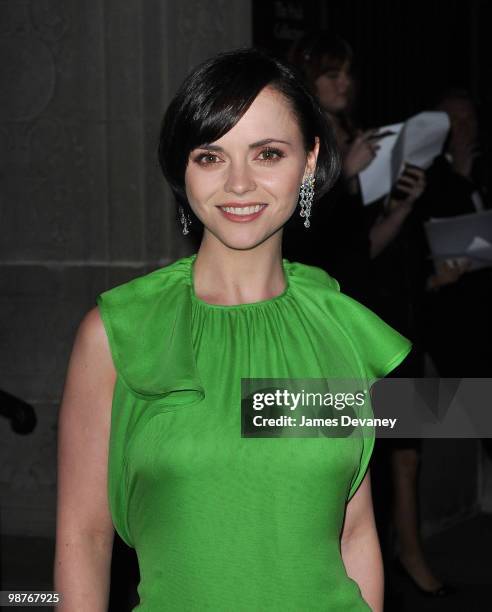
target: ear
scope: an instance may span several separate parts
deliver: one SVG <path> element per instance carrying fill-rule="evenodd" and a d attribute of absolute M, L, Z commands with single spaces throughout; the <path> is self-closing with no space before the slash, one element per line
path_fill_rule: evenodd
<path fill-rule="evenodd" d="M 317 159 L 319 151 L 319 137 L 315 136 L 315 143 L 313 149 L 307 153 L 307 158 L 304 176 L 306 177 L 310 174 L 314 175 L 316 167 Z"/>

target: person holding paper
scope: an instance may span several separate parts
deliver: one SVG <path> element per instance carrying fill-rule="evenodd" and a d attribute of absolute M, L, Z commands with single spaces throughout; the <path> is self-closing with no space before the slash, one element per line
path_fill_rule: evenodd
<path fill-rule="evenodd" d="M 439 375 L 445 378 L 480 377 L 487 378 L 492 375 L 492 303 L 491 294 L 492 276 L 490 268 L 470 271 L 471 260 L 464 257 L 432 262 L 423 226 L 427 220 L 464 215 L 487 210 L 490 206 L 480 175 L 477 113 L 472 101 L 465 92 L 451 91 L 443 95 L 437 109 L 445 112 L 449 115 L 451 129 L 442 154 L 436 158 L 427 172 L 427 187 L 407 221 L 399 238 L 385 254 L 387 278 L 393 278 L 393 296 L 401 299 L 400 308 L 394 308 L 394 312 L 403 312 L 405 302 L 412 317 L 414 332 L 402 326 L 384 310 L 378 313 L 419 344 L 430 355 Z M 396 514 L 402 522 L 399 531 L 411 543 L 413 536 L 410 529 L 409 510 L 412 506 L 410 494 L 412 489 L 399 479 L 401 491 L 397 497 L 400 509 Z M 402 449 L 395 456 L 396 462 L 401 462 L 401 472 L 408 481 L 414 479 L 418 469 L 419 456 L 413 449 Z M 423 586 L 429 579 L 418 569 L 417 550 L 411 566 L 407 559 L 405 567 Z M 483 439 L 486 452 L 492 455 L 490 439 Z M 413 296 L 411 300 L 403 296 L 406 289 Z"/>
<path fill-rule="evenodd" d="M 404 196 L 402 200 L 389 199 L 384 213 L 369 221 L 362 202 L 358 176 L 375 158 L 379 145 L 379 141 L 384 135 L 374 130 L 360 131 L 350 117 L 355 98 L 355 84 L 352 72 L 353 51 L 345 40 L 334 34 L 322 31 L 305 35 L 294 44 L 289 54 L 290 61 L 299 68 L 307 84 L 315 94 L 334 127 L 338 145 L 342 155 L 342 176 L 329 196 L 321 199 L 313 210 L 310 231 L 306 232 L 297 219 L 291 219 L 285 230 L 284 246 L 287 257 L 322 267 L 338 279 L 345 293 L 369 306 L 374 306 L 373 289 L 370 279 L 370 261 L 394 240 L 413 205 L 425 188 L 425 174 L 417 169 L 407 169 L 396 185 Z"/>
<path fill-rule="evenodd" d="M 490 315 L 492 304 L 491 296 L 492 272 L 490 267 L 470 271 L 472 260 L 465 255 L 461 257 L 427 264 L 427 290 L 425 316 L 421 323 L 426 346 L 440 375 L 446 377 L 488 377 L 492 375 L 492 325 Z M 453 217 L 489 210 L 491 205 L 485 186 L 480 162 L 477 113 L 473 101 L 467 92 L 462 90 L 450 90 L 442 95 L 437 108 L 446 112 L 450 118 L 451 129 L 443 154 L 436 158 L 428 173 L 428 187 L 416 210 L 422 223 L 431 218 Z M 429 247 L 425 242 L 422 257 L 429 257 Z"/>

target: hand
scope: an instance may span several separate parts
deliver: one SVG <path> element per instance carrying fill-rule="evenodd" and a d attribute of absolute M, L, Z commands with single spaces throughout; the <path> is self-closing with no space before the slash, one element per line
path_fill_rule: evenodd
<path fill-rule="evenodd" d="M 389 206 L 390 211 L 396 208 L 405 208 L 410 209 L 415 201 L 421 196 L 425 189 L 426 183 L 425 171 L 409 164 L 405 164 L 405 168 L 395 185 L 393 192 L 396 191 L 404 195 L 402 198 L 390 197 Z"/>
<path fill-rule="evenodd" d="M 430 276 L 427 282 L 427 287 L 430 289 L 436 289 L 440 287 L 454 283 L 470 268 L 471 262 L 470 258 L 462 257 L 464 258 L 449 259 L 436 263 L 436 273 Z"/>
<path fill-rule="evenodd" d="M 377 134 L 376 130 L 371 130 L 364 132 L 358 132 L 356 138 L 350 143 L 343 156 L 343 173 L 347 179 L 353 178 L 369 165 L 375 157 L 376 153 L 380 146 L 378 140 L 375 136 Z"/>

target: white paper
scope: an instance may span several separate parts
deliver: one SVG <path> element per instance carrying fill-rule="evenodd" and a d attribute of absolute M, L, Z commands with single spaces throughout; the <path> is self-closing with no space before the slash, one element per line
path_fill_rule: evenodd
<path fill-rule="evenodd" d="M 492 210 L 472 213 L 452 217 L 432 219 L 424 224 L 432 256 L 436 260 L 461 258 L 466 257 L 472 261 L 470 271 L 492 265 Z"/>
<path fill-rule="evenodd" d="M 379 128 L 379 132 L 392 131 L 396 134 L 382 138 L 378 143 L 380 147 L 374 159 L 359 175 L 361 190 L 364 204 L 369 204 L 383 197 L 389 193 L 397 181 L 406 162 L 419 167 L 425 170 L 431 165 L 436 156 L 440 154 L 449 129 L 449 119 L 447 113 L 434 111 L 426 111 L 412 117 L 403 123 L 389 125 Z"/>
<path fill-rule="evenodd" d="M 386 126 L 377 130 L 380 132 L 392 131 L 394 134 L 382 138 L 378 143 L 380 148 L 377 152 L 375 157 L 368 167 L 359 173 L 359 177 L 364 204 L 368 204 L 382 197 L 391 191 L 393 176 L 392 168 L 394 148 L 404 124 L 399 123 Z"/>
<path fill-rule="evenodd" d="M 475 236 L 472 242 L 468 246 L 465 251 L 465 254 L 473 259 L 477 260 L 483 263 L 492 262 L 492 244 L 488 241 L 478 236 Z"/>
<path fill-rule="evenodd" d="M 476 235 L 466 249 L 466 252 L 471 252 L 471 253 L 485 249 L 491 248 L 492 244 L 486 240 Z"/>

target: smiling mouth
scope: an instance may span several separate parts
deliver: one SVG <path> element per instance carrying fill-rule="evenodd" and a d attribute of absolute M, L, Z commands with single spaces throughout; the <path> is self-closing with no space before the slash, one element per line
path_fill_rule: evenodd
<path fill-rule="evenodd" d="M 264 204 L 257 204 L 255 205 L 243 205 L 239 206 L 235 205 L 225 206 L 220 206 L 221 210 L 229 214 L 241 216 L 246 216 L 258 213 L 268 205 Z"/>
<path fill-rule="evenodd" d="M 218 206 L 218 207 L 224 217 L 230 221 L 238 223 L 243 223 L 253 221 L 262 215 L 263 211 L 268 205 L 264 203 L 232 203 Z"/>

